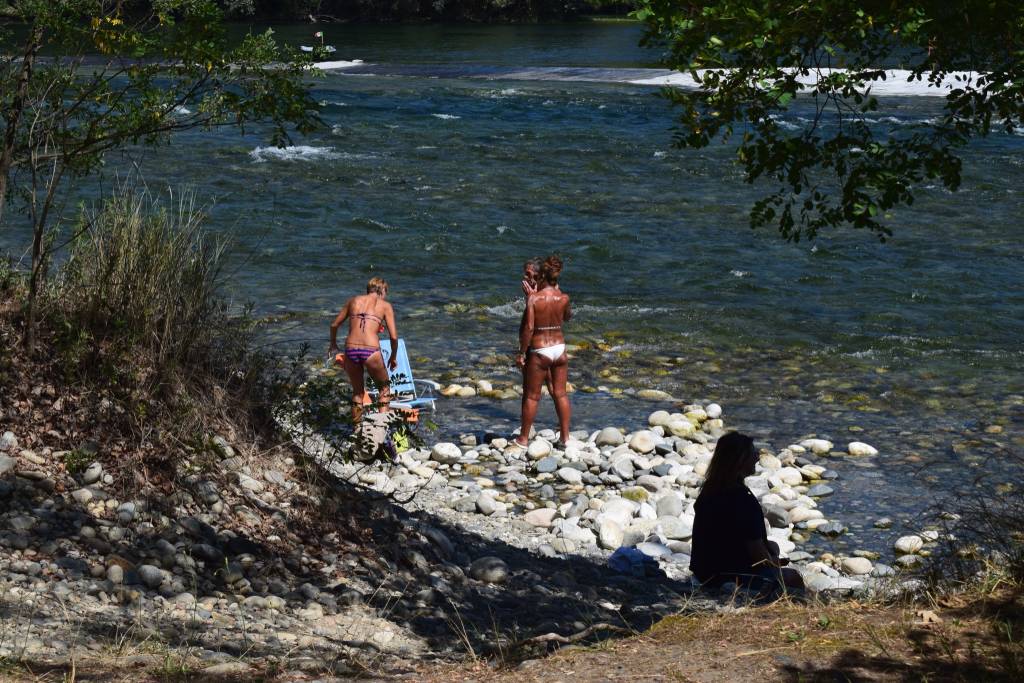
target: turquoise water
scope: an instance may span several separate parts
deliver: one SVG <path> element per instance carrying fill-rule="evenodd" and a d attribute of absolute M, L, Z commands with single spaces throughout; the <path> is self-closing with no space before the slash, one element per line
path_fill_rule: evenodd
<path fill-rule="evenodd" d="M 908 520 L 890 533 L 913 527 L 913 516 L 934 500 L 923 485 L 947 491 L 983 466 L 998 469 L 1006 453 L 1024 446 L 1024 352 L 1024 247 L 1021 224 L 1024 136 L 997 134 L 966 151 L 964 188 L 954 195 L 932 187 L 890 220 L 896 236 L 883 246 L 869 235 L 847 230 L 795 245 L 747 227 L 747 209 L 769 187 L 744 185 L 727 147 L 684 152 L 670 147 L 674 112 L 652 87 L 620 83 L 625 69 L 653 66 L 658 55 L 636 48 L 637 25 L 577 25 L 550 27 L 352 27 L 332 29 L 339 59 L 360 58 L 373 63 L 358 71 L 329 73 L 313 84 L 327 128 L 283 150 L 267 148 L 258 136 L 232 133 L 188 134 L 138 160 L 150 188 L 191 184 L 210 206 L 210 226 L 233 238 L 236 259 L 230 294 L 276 320 L 267 341 L 288 354 L 305 342 L 325 352 L 330 317 L 373 274 L 390 280 L 401 335 L 408 339 L 418 375 L 444 380 L 468 377 L 515 382 L 511 359 L 520 309 L 519 267 L 527 257 L 556 251 L 566 258 L 563 287 L 573 298 L 577 315 L 567 330 L 568 341 L 586 346 L 571 362 L 571 381 L 598 392 L 574 394 L 575 424 L 588 430 L 611 424 L 636 428 L 656 406 L 627 396 L 636 388 L 660 388 L 682 399 L 717 401 L 726 407 L 726 422 L 777 448 L 806 435 L 870 442 L 882 451 L 875 461 L 836 460 L 844 481 L 825 509 L 852 525 L 841 545 L 883 545 L 888 536 L 858 529 L 882 514 Z M 474 399 L 442 401 L 438 419 L 442 436 L 474 429 L 511 430 L 518 422 L 518 402 Z M 909 97 L 886 100 L 874 124 L 894 131 L 925 122 L 939 111 L 933 98 Z M 567 81 L 557 65 L 607 70 L 605 82 Z M 279 35 L 301 42 L 309 27 L 277 27 Z M 804 124 L 799 108 L 780 122 L 784 127 Z M 532 67 L 532 75 L 509 77 L 509 67 Z M 543 407 L 540 426 L 555 425 L 549 405 Z"/>

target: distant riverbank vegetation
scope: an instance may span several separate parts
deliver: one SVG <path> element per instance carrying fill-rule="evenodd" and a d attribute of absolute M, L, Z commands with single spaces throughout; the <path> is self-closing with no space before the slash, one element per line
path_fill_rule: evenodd
<path fill-rule="evenodd" d="M 636 5 L 635 0 L 217 0 L 228 20 L 299 21 L 323 23 L 338 22 L 524 22 L 566 20 L 594 14 L 626 16 Z M 153 4 L 152 0 L 125 0 L 120 4 L 126 12 L 147 10 Z M 0 16 L 12 14 L 13 0 L 0 0 Z"/>

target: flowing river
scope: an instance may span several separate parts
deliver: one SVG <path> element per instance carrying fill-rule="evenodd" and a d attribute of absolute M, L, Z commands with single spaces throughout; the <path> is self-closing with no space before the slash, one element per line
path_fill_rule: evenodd
<path fill-rule="evenodd" d="M 1024 447 L 1024 243 L 1021 223 L 1024 180 L 1024 134 L 996 133 L 966 150 L 963 188 L 957 194 L 926 186 L 913 206 L 891 216 L 894 238 L 885 244 L 848 228 L 796 245 L 748 227 L 748 207 L 771 186 L 744 184 L 729 146 L 680 151 L 671 147 L 673 110 L 655 86 L 636 84 L 657 65 L 658 53 L 638 47 L 641 27 L 626 22 L 556 26 L 445 26 L 326 27 L 339 60 L 364 59 L 362 66 L 328 72 L 313 85 L 327 127 L 285 149 L 272 148 L 255 133 L 190 133 L 142 156 L 138 163 L 150 188 L 191 185 L 209 206 L 211 228 L 232 238 L 236 260 L 231 295 L 275 320 L 268 341 L 286 354 L 306 341 L 322 356 L 332 314 L 374 274 L 386 277 L 417 375 L 445 382 L 465 378 L 515 382 L 511 356 L 522 305 L 518 274 L 525 258 L 558 251 L 566 260 L 562 287 L 573 296 L 576 316 L 566 330 L 569 343 L 579 345 L 571 366 L 575 428 L 640 427 L 659 405 L 632 397 L 636 389 L 659 388 L 685 401 L 715 401 L 724 406 L 726 423 L 777 449 L 811 434 L 832 439 L 842 451 L 849 440 L 865 441 L 880 449 L 877 458 L 832 458 L 841 480 L 822 507 L 851 527 L 836 547 L 885 547 L 943 493 L 970 480 L 979 469 L 999 473 L 1008 454 Z M 518 400 L 442 399 L 437 417 L 440 437 L 484 429 L 510 432 L 518 423 Z M 939 113 L 940 99 L 907 93 L 886 98 L 871 123 L 884 131 L 922 125 Z M 309 42 L 310 27 L 274 27 L 288 42 Z M 807 114 L 797 107 L 779 125 L 801 127 Z M 555 425 L 549 400 L 540 412 L 538 427 Z M 891 532 L 870 529 L 882 515 L 895 518 Z M 12 250 L 25 242 L 15 233 L 1 237 Z"/>

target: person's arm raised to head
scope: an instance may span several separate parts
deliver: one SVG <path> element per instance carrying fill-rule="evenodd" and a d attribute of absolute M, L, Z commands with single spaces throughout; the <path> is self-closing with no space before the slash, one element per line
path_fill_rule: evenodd
<path fill-rule="evenodd" d="M 333 322 L 330 327 L 330 352 L 333 352 L 337 350 L 337 331 L 349 316 L 350 307 L 352 299 L 349 299 L 339 313 Z"/>
<path fill-rule="evenodd" d="M 393 307 L 390 303 L 385 303 L 384 316 L 385 324 L 388 330 L 392 351 L 388 363 L 389 370 L 394 370 L 397 366 L 398 338 L 396 323 Z"/>
<path fill-rule="evenodd" d="M 519 336 L 521 337 L 526 326 L 527 322 L 527 313 L 530 308 L 530 300 L 532 295 L 527 295 L 525 298 L 526 306 L 525 304 L 524 310 L 521 316 L 519 327 Z"/>

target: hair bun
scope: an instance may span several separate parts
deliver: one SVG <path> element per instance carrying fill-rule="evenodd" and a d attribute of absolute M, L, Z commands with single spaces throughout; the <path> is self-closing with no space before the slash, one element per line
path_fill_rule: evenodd
<path fill-rule="evenodd" d="M 551 283 L 556 283 L 563 267 L 563 261 L 558 255 L 549 255 L 544 261 L 541 268 L 541 274 L 544 279 Z"/>

